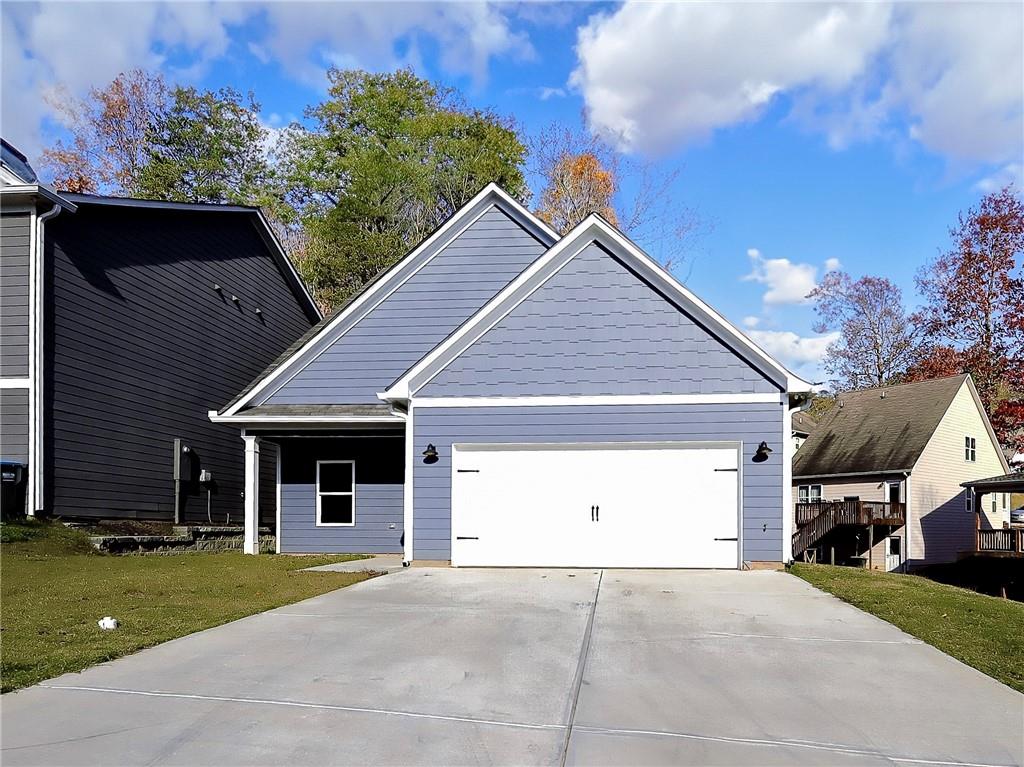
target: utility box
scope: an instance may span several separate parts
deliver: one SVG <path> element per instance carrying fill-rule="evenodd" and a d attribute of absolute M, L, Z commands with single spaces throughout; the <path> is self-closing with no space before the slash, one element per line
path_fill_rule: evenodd
<path fill-rule="evenodd" d="M 0 518 L 6 520 L 25 517 L 25 496 L 27 485 L 27 466 L 19 461 L 7 459 L 0 459 Z"/>

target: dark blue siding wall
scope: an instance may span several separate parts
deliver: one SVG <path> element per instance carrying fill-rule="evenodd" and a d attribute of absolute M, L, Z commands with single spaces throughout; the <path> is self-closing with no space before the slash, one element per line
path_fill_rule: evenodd
<path fill-rule="evenodd" d="M 595 243 L 589 246 L 418 392 L 419 396 L 469 396 L 661 394 L 773 393 L 779 390 L 691 317 L 678 309 Z"/>
<path fill-rule="evenodd" d="M 414 558 L 449 560 L 451 528 L 451 445 L 469 443 L 562 443 L 612 441 L 631 442 L 683 440 L 743 441 L 743 559 L 750 561 L 781 561 L 783 451 L 777 448 L 765 463 L 753 463 L 750 459 L 762 439 L 777 447 L 783 432 L 783 421 L 786 412 L 781 395 L 779 404 L 580 406 L 445 408 L 423 407 L 414 410 L 415 455 L 420 453 L 429 442 L 435 445 L 440 455 L 437 464 L 414 463 Z"/>
<path fill-rule="evenodd" d="M 279 533 L 282 552 L 297 553 L 321 552 L 328 553 L 401 553 L 403 549 L 404 438 L 398 437 L 338 437 L 326 439 L 299 438 L 281 441 L 281 529 Z M 355 461 L 356 491 L 356 524 L 352 527 L 316 527 L 316 461 L 338 459 Z"/>
<path fill-rule="evenodd" d="M 492 207 L 368 315 L 267 399 L 267 404 L 379 403 L 376 395 L 455 329 L 545 251 L 543 245 L 502 211 Z"/>
<path fill-rule="evenodd" d="M 4 377 L 28 377 L 28 369 L 30 228 L 30 215 L 26 213 L 20 214 L 4 214 L 0 219 L 0 374 Z"/>
<path fill-rule="evenodd" d="M 288 286 L 283 273 L 259 235 L 250 214 L 138 209 L 80 204 L 76 214 L 63 214 L 47 224 L 47 330 L 47 507 L 52 513 L 67 516 L 170 518 L 173 513 L 172 441 L 178 436 L 193 448 L 198 467 L 212 470 L 217 487 L 211 501 L 215 520 L 222 523 L 229 512 L 236 523 L 242 516 L 243 448 L 237 428 L 209 423 L 207 413 L 224 405 L 300 334 L 309 328 L 312 322 Z M 274 517 L 274 446 L 267 444 L 263 451 L 261 515 L 268 523 Z M 206 520 L 206 495 L 196 492 L 188 500 L 186 515 L 192 521 Z"/>

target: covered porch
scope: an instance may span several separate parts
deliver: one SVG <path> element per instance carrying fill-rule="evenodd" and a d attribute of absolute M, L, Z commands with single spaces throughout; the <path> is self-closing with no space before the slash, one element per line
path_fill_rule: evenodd
<path fill-rule="evenodd" d="M 404 414 L 384 405 L 261 405 L 227 417 L 210 412 L 210 420 L 239 426 L 245 457 L 244 514 L 244 552 L 259 554 L 260 451 L 265 443 L 276 445 L 274 509 L 277 553 L 343 553 L 400 554 L 404 551 L 404 491 L 406 458 Z"/>
<path fill-rule="evenodd" d="M 985 508 L 986 495 L 1024 493 L 1024 473 L 1002 475 L 961 483 L 971 497 L 970 501 L 975 515 L 976 534 L 974 550 L 960 553 L 960 558 L 975 556 L 1014 557 L 1024 557 L 1024 525 L 1013 525 L 1008 517 L 1001 528 L 984 529 L 982 523 L 982 514 Z"/>

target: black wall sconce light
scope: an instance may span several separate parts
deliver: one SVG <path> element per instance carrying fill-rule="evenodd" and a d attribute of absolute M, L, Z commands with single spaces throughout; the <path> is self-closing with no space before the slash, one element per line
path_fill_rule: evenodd
<path fill-rule="evenodd" d="M 759 445 L 753 457 L 753 462 L 758 463 L 766 461 L 771 453 L 773 452 L 766 442 L 767 441 L 762 441 Z"/>
<path fill-rule="evenodd" d="M 438 462 L 438 452 L 433 444 L 428 444 L 426 450 L 423 451 L 424 461 L 425 464 L 432 464 Z"/>

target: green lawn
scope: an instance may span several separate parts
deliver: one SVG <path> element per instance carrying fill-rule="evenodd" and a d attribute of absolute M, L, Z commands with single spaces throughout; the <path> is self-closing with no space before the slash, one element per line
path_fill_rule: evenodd
<path fill-rule="evenodd" d="M 872 572 L 866 570 L 822 565 L 794 564 L 791 572 L 815 586 L 889 622 L 910 634 L 1019 691 L 1024 692 L 1024 604 L 934 582 L 918 576 Z"/>
<path fill-rule="evenodd" d="M 57 525 L 4 523 L 0 529 L 0 680 L 6 692 L 145 648 L 180 636 L 356 583 L 370 576 L 361 573 L 299 572 L 300 568 L 357 558 L 350 556 L 297 557 L 272 555 L 248 556 L 236 552 L 132 556 L 109 556 L 94 553 L 85 534 Z M 119 630 L 101 631 L 96 622 L 107 614 L 120 620 Z"/>

